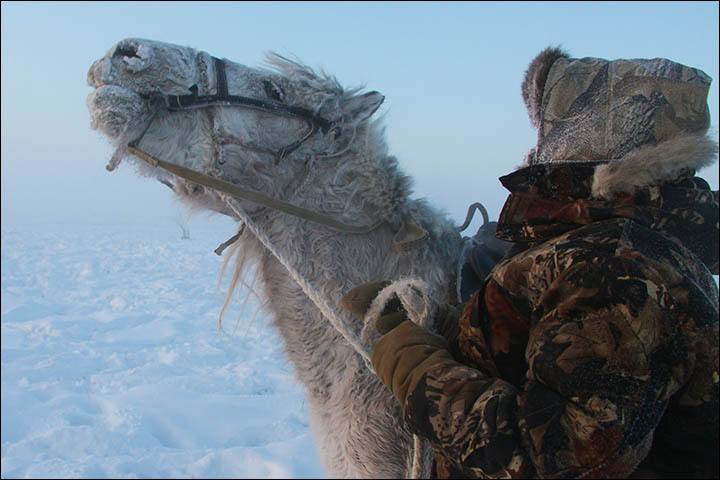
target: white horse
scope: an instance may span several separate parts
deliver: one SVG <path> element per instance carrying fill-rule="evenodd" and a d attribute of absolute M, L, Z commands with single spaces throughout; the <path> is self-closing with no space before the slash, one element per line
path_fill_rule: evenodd
<path fill-rule="evenodd" d="M 343 89 L 333 77 L 320 75 L 305 66 L 274 54 L 268 57 L 269 69 L 254 69 L 190 48 L 141 39 L 121 40 L 89 69 L 88 84 L 96 89 L 87 98 L 93 128 L 101 131 L 117 148 L 107 169 L 113 169 L 123 158 L 134 164 L 141 174 L 158 178 L 193 207 L 205 208 L 238 218 L 237 211 L 245 211 L 271 242 L 358 335 L 362 325 L 341 307 L 341 298 L 350 288 L 364 282 L 412 277 L 423 278 L 438 301 L 447 301 L 461 245 L 460 234 L 445 216 L 422 201 L 411 199 L 411 180 L 399 170 L 396 158 L 388 154 L 382 126 L 370 119 L 385 98 L 378 93 Z M 287 354 L 307 392 L 311 424 L 319 455 L 331 477 L 408 477 L 413 453 L 412 436 L 402 419 L 398 403 L 365 364 L 360 355 L 327 320 L 282 266 L 252 235 L 244 234 L 230 247 L 236 263 L 233 285 L 248 265 L 253 264 Z M 250 191 L 260 193 L 278 203 L 261 204 L 245 199 L 233 198 L 194 179 L 146 164 L 137 157 L 163 160 Z M 299 215 L 292 208 L 304 209 Z"/>

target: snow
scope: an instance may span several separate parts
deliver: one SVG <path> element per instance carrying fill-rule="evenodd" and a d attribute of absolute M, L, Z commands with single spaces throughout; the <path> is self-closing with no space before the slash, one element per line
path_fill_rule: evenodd
<path fill-rule="evenodd" d="M 241 301 L 234 302 L 223 320 L 224 332 L 218 332 L 217 319 L 227 288 L 227 280 L 216 288 L 222 259 L 212 251 L 234 232 L 226 228 L 191 230 L 191 240 L 182 240 L 177 225 L 162 227 L 88 227 L 2 228 L 0 237 L 1 389 L 1 476 L 33 478 L 326 478 L 322 469 L 310 434 L 304 394 L 282 350 L 281 340 L 260 314 L 251 322 L 258 303 L 252 296 L 243 310 Z"/>
<path fill-rule="evenodd" d="M 234 232 L 224 229 L 191 231 L 192 240 L 181 240 L 178 227 L 81 227 L 15 228 L 3 226 L 1 237 L 1 279 L 2 477 L 162 478 L 195 477 L 218 478 L 325 478 L 311 437 L 304 393 L 283 353 L 280 339 L 261 314 L 251 323 L 258 302 L 251 296 L 240 318 L 241 302 L 236 300 L 223 319 L 224 332 L 219 332 L 217 320 L 229 282 L 216 286 L 222 260 L 212 251 Z"/>

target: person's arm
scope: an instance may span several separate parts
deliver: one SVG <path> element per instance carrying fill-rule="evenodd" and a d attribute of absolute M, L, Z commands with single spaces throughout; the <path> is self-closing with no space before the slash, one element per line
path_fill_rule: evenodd
<path fill-rule="evenodd" d="M 544 291 L 540 317 L 532 328 L 526 352 L 528 372 L 522 391 L 500 378 L 456 362 L 445 348 L 444 341 L 406 320 L 381 338 L 372 353 L 373 366 L 383 382 L 395 394 L 413 431 L 429 440 L 434 448 L 470 475 L 490 477 L 574 477 L 587 476 L 620 477 L 629 475 L 646 455 L 651 445 L 653 431 L 663 414 L 668 398 L 683 385 L 692 363 L 680 331 L 668 313 L 672 299 L 667 293 L 660 275 L 628 258 L 612 257 L 603 264 L 577 264 L 566 271 Z M 623 295 L 613 296 L 617 289 L 623 289 Z"/>

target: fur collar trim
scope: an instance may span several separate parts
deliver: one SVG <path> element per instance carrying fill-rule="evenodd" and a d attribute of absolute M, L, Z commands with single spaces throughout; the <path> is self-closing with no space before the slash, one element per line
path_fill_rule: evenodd
<path fill-rule="evenodd" d="M 718 143 L 706 135 L 685 135 L 667 140 L 656 145 L 651 145 L 640 148 L 629 153 L 620 159 L 612 160 L 605 164 L 598 166 L 595 170 L 592 186 L 592 197 L 610 200 L 622 193 L 632 194 L 636 188 L 668 182 L 678 177 L 683 171 L 696 170 L 713 164 L 718 154 Z"/>

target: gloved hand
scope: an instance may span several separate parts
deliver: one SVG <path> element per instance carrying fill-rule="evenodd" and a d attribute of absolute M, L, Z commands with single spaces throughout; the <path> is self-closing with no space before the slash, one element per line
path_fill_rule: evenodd
<path fill-rule="evenodd" d="M 392 282 L 386 281 L 381 281 L 362 284 L 349 291 L 342 299 L 342 304 L 357 317 L 362 320 L 370 307 L 372 302 L 381 290 L 388 286 Z M 376 322 L 375 327 L 382 336 L 404 321 L 408 319 L 407 313 L 398 298 L 395 295 L 385 308 Z"/>
<path fill-rule="evenodd" d="M 387 304 L 376 321 L 375 327 L 382 336 L 372 347 L 371 360 L 374 370 L 385 385 L 395 395 L 404 411 L 408 395 L 428 368 L 440 362 L 454 361 L 448 349 L 447 339 L 432 333 L 410 321 L 406 312 L 396 295 Z M 363 320 L 377 294 L 391 283 L 384 281 L 364 284 L 354 288 L 343 297 L 342 304 L 359 318 Z M 457 336 L 457 309 L 448 305 L 439 308 L 438 312 L 441 316 L 442 332 Z"/>
<path fill-rule="evenodd" d="M 342 299 L 342 304 L 357 317 L 362 320 L 379 292 L 390 285 L 390 281 L 379 281 L 359 285 L 348 292 Z M 454 342 L 459 332 L 459 321 L 462 310 L 449 304 L 440 304 L 434 318 L 434 327 L 436 331 L 450 342 Z M 396 295 L 388 303 L 374 325 L 380 334 L 384 335 L 404 321 L 409 319 L 407 312 Z"/>

